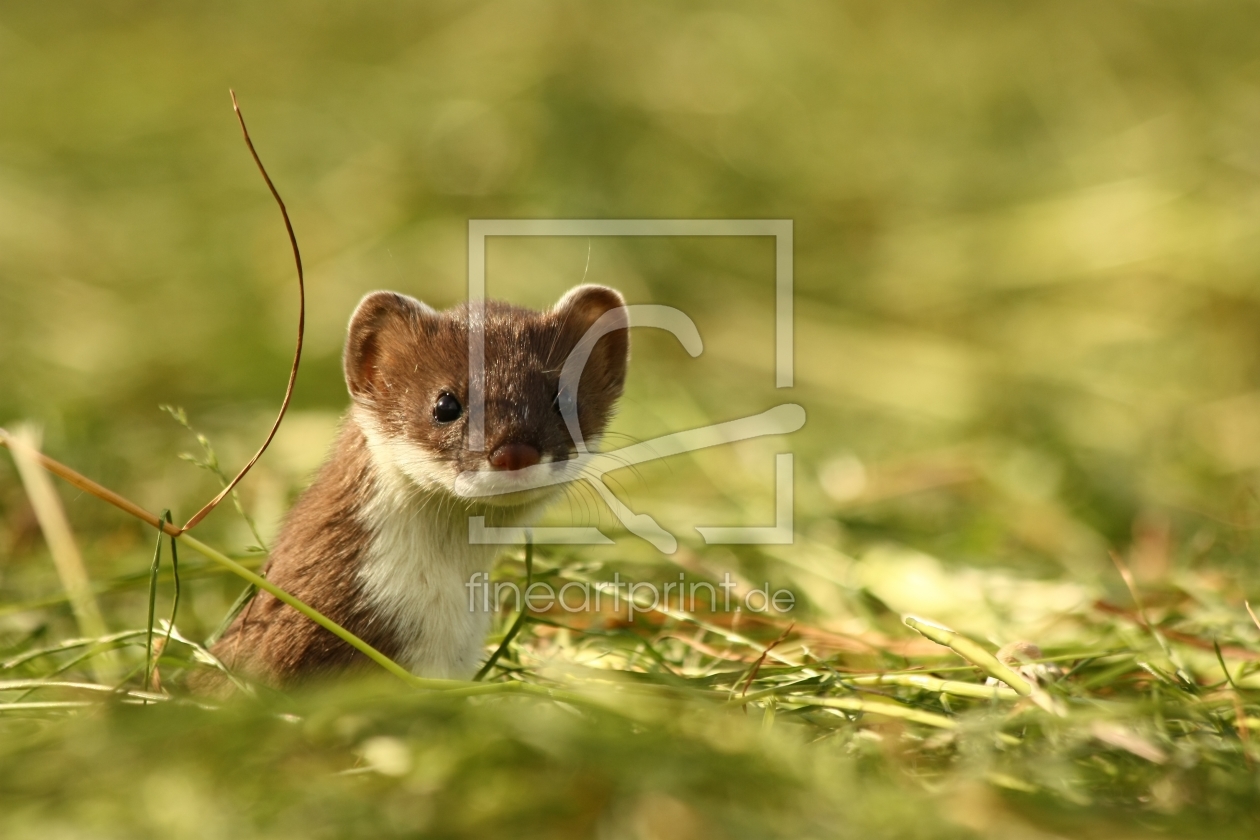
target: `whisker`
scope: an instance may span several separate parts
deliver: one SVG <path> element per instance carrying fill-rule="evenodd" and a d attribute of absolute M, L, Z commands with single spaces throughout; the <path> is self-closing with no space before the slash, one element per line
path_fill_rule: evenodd
<path fill-rule="evenodd" d="M 601 453 L 601 457 L 605 457 L 618 463 L 624 465 L 615 469 L 627 469 L 631 471 L 640 482 L 645 481 L 644 477 L 639 468 L 639 464 L 631 461 L 613 452 L 614 453 Z"/>
<path fill-rule="evenodd" d="M 583 521 L 589 522 L 592 518 L 592 509 L 588 495 L 585 491 L 588 489 L 584 482 L 578 482 L 571 485 L 575 498 L 582 507 Z M 598 515 L 597 508 L 594 512 L 597 519 Z"/>
<path fill-rule="evenodd" d="M 573 524 L 576 520 L 572 493 L 569 487 L 565 486 L 562 490 L 568 510 L 569 520 L 570 524 Z"/>
<path fill-rule="evenodd" d="M 605 481 L 613 485 L 616 489 L 620 490 L 622 496 L 630 497 L 630 492 L 626 485 L 615 477 L 610 475 L 605 475 Z"/>
<path fill-rule="evenodd" d="M 570 522 L 575 522 L 579 521 L 577 512 L 575 508 L 576 504 L 582 504 L 584 508 L 584 503 L 576 487 L 567 484 L 564 489 L 566 499 L 569 505 L 570 517 Z M 586 511 L 583 510 L 581 521 L 586 521 Z"/>

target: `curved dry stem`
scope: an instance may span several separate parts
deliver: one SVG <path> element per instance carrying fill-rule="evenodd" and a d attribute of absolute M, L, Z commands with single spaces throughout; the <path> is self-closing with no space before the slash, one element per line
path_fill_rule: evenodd
<path fill-rule="evenodd" d="M 250 460 L 220 493 L 198 511 L 182 528 L 166 522 L 127 499 L 58 462 L 38 452 L 33 453 L 44 468 L 80 489 L 105 501 L 170 536 L 177 537 L 195 527 L 230 494 L 266 451 L 277 433 L 290 405 L 300 365 L 304 341 L 305 315 L 305 295 L 304 272 L 299 246 L 284 202 L 259 157 L 250 136 L 234 92 L 230 91 L 234 110 L 243 133 L 246 145 L 280 210 L 293 253 L 297 273 L 299 296 L 299 316 L 295 351 L 286 389 L 280 410 L 264 442 Z M 0 427 L 0 446 L 12 448 L 12 441 L 8 432 Z"/>
<path fill-rule="evenodd" d="M 297 274 L 299 294 L 299 317 L 295 352 L 285 393 L 280 410 L 263 444 L 250 460 L 219 494 L 194 515 L 180 530 L 184 532 L 193 529 L 230 494 L 266 451 L 278 431 L 290 404 L 300 365 L 304 337 L 305 315 L 305 296 L 304 273 L 299 246 L 284 202 L 260 159 L 250 136 L 234 91 L 230 90 L 234 110 L 243 133 L 244 139 L 257 166 L 280 210 L 293 253 Z"/>

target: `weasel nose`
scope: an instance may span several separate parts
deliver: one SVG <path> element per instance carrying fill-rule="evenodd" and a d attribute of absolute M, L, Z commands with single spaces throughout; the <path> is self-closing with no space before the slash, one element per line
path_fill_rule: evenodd
<path fill-rule="evenodd" d="M 540 453 L 536 448 L 528 444 L 510 443 L 501 446 L 494 450 L 489 457 L 490 465 L 497 469 L 516 470 L 535 465 L 540 462 Z"/>

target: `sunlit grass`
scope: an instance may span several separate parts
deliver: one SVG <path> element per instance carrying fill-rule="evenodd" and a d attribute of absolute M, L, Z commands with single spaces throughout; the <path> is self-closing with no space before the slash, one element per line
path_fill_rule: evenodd
<path fill-rule="evenodd" d="M 357 833 L 356 821 L 389 835 L 427 828 L 453 834 L 506 829 L 578 836 L 615 820 L 614 836 L 642 836 L 644 822 L 679 820 L 738 836 L 789 836 L 874 831 L 941 837 L 963 829 L 1002 832 L 1029 822 L 1116 819 L 1129 812 L 1154 829 L 1203 818 L 1249 831 L 1260 724 L 1260 632 L 1245 613 L 1227 622 L 1210 605 L 1184 595 L 1157 608 L 1105 601 L 1054 618 L 1074 626 L 1043 651 L 1027 645 L 998 661 L 981 645 L 919 619 L 906 619 L 936 642 L 895 621 L 869 621 L 864 632 L 840 632 L 821 616 L 805 620 L 669 606 L 591 611 L 502 612 L 500 636 L 520 625 L 482 684 L 418 690 L 384 673 L 288 698 L 256 689 L 225 705 L 188 696 L 180 687 L 187 669 L 212 666 L 203 645 L 175 630 L 163 647 L 154 687 L 144 686 L 145 628 L 89 639 L 49 639 L 46 630 L 6 638 L 0 657 L 0 727 L 4 728 L 5 799 L 14 836 L 43 833 L 102 809 L 131 831 L 198 826 L 211 799 L 226 807 L 236 836 L 301 833 L 324 821 Z M 31 781 L 59 761 L 59 751 L 83 742 L 90 763 L 120 761 L 144 791 L 122 803 L 107 776 L 78 776 L 57 786 L 58 810 L 43 809 Z M 532 579 L 558 586 L 606 581 L 609 571 L 575 553 L 540 552 Z M 106 683 L 93 680 L 92 659 L 115 650 L 132 666 L 130 679 Z M 496 582 L 526 583 L 519 553 L 500 566 Z M 872 603 L 867 591 L 837 586 L 851 604 Z M 111 581 L 106 590 L 141 589 L 144 578 Z M 802 539 L 801 551 L 824 550 Z"/>
<path fill-rule="evenodd" d="M 279 3 L 203 5 L 9 4 L 0 19 L 0 425 L 39 421 L 47 452 L 152 510 L 191 515 L 252 454 L 273 418 L 292 346 L 291 256 L 232 119 L 227 87 L 241 94 L 258 147 L 293 213 L 311 281 L 307 354 L 292 411 L 267 457 L 195 537 L 251 571 L 327 447 L 346 401 L 338 360 L 348 313 L 364 291 L 390 287 L 443 307 L 464 297 L 469 218 L 787 218 L 794 219 L 796 384 L 773 387 L 773 247 L 768 241 L 499 238 L 487 246 L 489 293 L 538 307 L 581 280 L 617 286 L 631 302 L 677 305 L 697 322 L 706 350 L 693 360 L 660 330 L 635 335 L 628 390 L 609 440 L 627 443 L 798 402 L 809 418 L 801 432 L 610 473 L 609 487 L 680 539 L 668 557 L 621 531 L 598 498 L 578 488 L 554 507 L 547 524 L 600 524 L 618 545 L 538 549 L 533 577 L 546 582 L 703 581 L 792 590 L 791 613 L 664 610 L 531 614 L 479 685 L 419 691 L 386 673 L 284 697 L 265 690 L 213 709 L 180 687 L 245 584 L 221 564 L 180 551 L 181 602 L 172 628 L 169 553 L 156 576 L 153 638 L 165 639 L 155 681 L 144 683 L 154 533 L 86 495 L 58 488 L 90 585 L 64 587 L 17 470 L 0 452 L 0 835 L 18 837 L 598 836 L 604 838 L 884 836 L 1256 836 L 1260 797 L 1260 632 L 1246 608 L 1260 603 L 1260 336 L 1257 13 L 1248 4 L 1100 4 L 634 3 Z M 796 453 L 793 546 L 707 546 L 693 527 L 772 523 L 774 455 Z M 1008 661 L 1032 691 L 1022 697 L 975 648 L 942 646 L 905 625 L 907 613 L 951 629 L 989 655 L 1026 641 L 1041 655 Z M 72 604 L 97 601 L 105 630 L 80 631 Z M 497 580 L 523 581 L 519 549 L 496 568 Z M 486 647 L 488 657 L 520 616 L 507 607 Z"/>

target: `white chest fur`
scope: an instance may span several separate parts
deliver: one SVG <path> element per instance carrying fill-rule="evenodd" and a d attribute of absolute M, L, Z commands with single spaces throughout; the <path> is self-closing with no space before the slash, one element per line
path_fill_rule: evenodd
<path fill-rule="evenodd" d="M 399 662 L 414 673 L 428 677 L 468 679 L 475 673 L 480 662 L 491 615 L 480 598 L 470 598 L 468 584 L 475 572 L 487 573 L 501 546 L 469 544 L 467 536 L 467 510 L 449 497 L 422 491 L 393 465 L 376 460 L 377 492 L 363 514 L 372 537 L 363 563 L 358 572 L 365 597 L 400 639 Z"/>

